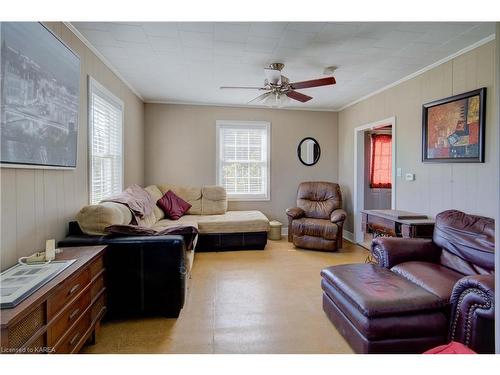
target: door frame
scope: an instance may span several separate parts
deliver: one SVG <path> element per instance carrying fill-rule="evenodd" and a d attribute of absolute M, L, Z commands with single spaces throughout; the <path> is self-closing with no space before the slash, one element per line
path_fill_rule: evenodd
<path fill-rule="evenodd" d="M 353 194 L 354 238 L 354 242 L 359 244 L 363 242 L 363 234 L 361 226 L 361 215 L 360 211 L 364 205 L 365 167 L 364 162 L 365 141 L 364 136 L 365 131 L 375 129 L 384 126 L 391 125 L 392 129 L 392 170 L 391 209 L 396 209 L 396 133 L 396 117 L 394 116 L 388 118 L 359 126 L 354 129 L 354 190 Z"/>

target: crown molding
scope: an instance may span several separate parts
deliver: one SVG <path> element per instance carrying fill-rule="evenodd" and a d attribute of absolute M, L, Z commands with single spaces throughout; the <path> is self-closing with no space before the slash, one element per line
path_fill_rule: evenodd
<path fill-rule="evenodd" d="M 144 99 L 140 93 L 128 82 L 110 62 L 90 43 L 90 41 L 83 36 L 78 29 L 71 24 L 71 22 L 63 22 L 63 24 L 71 30 L 80 41 L 84 43 L 86 47 L 90 49 L 114 74 L 137 96 L 140 100 L 144 102 Z"/>
<path fill-rule="evenodd" d="M 339 112 L 345 109 L 369 98 L 380 93 L 398 85 L 404 82 L 414 78 L 428 71 L 453 59 L 468 52 L 481 46 L 491 41 L 495 40 L 495 33 L 488 36 L 438 61 L 423 68 L 394 82 L 368 94 L 345 105 L 335 110 Z"/>
<path fill-rule="evenodd" d="M 260 105 L 229 104 L 213 103 L 189 102 L 173 101 L 151 100 L 145 100 L 144 103 L 149 104 L 157 104 L 180 105 L 207 106 L 218 107 L 244 108 L 253 109 L 261 109 L 284 110 L 311 111 L 316 112 L 337 112 L 337 109 L 327 108 L 311 108 L 289 107 L 285 107 L 279 108 L 275 107 L 271 107 Z"/>

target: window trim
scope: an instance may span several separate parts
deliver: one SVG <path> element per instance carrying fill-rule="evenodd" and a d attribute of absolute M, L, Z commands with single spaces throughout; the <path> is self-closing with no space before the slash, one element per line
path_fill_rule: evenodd
<path fill-rule="evenodd" d="M 87 84 L 87 94 L 88 137 L 87 147 L 88 153 L 88 203 L 92 205 L 92 197 L 93 155 L 92 139 L 93 141 L 93 119 L 91 102 L 92 104 L 92 95 L 94 88 L 103 93 L 121 109 L 121 155 L 121 188 L 123 191 L 124 183 L 124 141 L 125 109 L 124 102 L 90 75 L 88 75 Z"/>
<path fill-rule="evenodd" d="M 230 126 L 233 127 L 238 127 L 238 126 L 250 128 L 252 127 L 257 128 L 263 128 L 266 130 L 267 138 L 267 155 L 266 166 L 267 172 L 266 191 L 265 195 L 249 194 L 235 196 L 228 193 L 227 196 L 228 201 L 271 201 L 271 193 L 270 189 L 271 183 L 270 179 L 271 173 L 270 168 L 271 170 L 271 122 L 265 121 L 242 121 L 220 120 L 216 120 L 216 155 L 215 159 L 216 169 L 216 184 L 222 186 L 221 176 L 220 133 L 222 128 Z"/>

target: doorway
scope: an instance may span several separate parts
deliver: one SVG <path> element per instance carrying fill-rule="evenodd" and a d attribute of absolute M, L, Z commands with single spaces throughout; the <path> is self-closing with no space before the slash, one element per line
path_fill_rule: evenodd
<path fill-rule="evenodd" d="M 354 224 L 355 228 L 354 232 L 355 242 L 368 248 L 372 238 L 365 237 L 362 228 L 361 211 L 365 209 L 395 209 L 396 205 L 396 133 L 396 125 L 395 116 L 384 120 L 363 125 L 354 129 Z"/>

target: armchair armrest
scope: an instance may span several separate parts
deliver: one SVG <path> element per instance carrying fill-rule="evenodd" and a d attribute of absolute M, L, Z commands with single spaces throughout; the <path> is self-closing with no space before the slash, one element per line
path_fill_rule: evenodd
<path fill-rule="evenodd" d="M 452 306 L 452 315 L 450 333 L 450 339 L 456 341 L 460 342 L 476 351 L 480 353 L 494 353 L 494 315 L 495 283 L 493 275 L 475 275 L 464 277 L 457 281 L 453 289 L 450 301 Z"/>
<path fill-rule="evenodd" d="M 345 210 L 341 209 L 337 209 L 333 211 L 330 216 L 330 219 L 332 223 L 337 223 L 345 221 L 347 214 Z"/>
<path fill-rule="evenodd" d="M 398 264 L 409 261 L 424 261 L 434 263 L 438 261 L 442 250 L 430 239 L 391 237 L 379 237 L 372 240 L 371 250 L 372 254 L 376 259 L 379 265 L 386 268 L 391 268 Z"/>
<path fill-rule="evenodd" d="M 289 218 L 296 219 L 303 217 L 305 213 L 304 210 L 298 207 L 292 207 L 294 208 L 290 208 L 286 209 L 286 214 L 287 214 Z"/>

